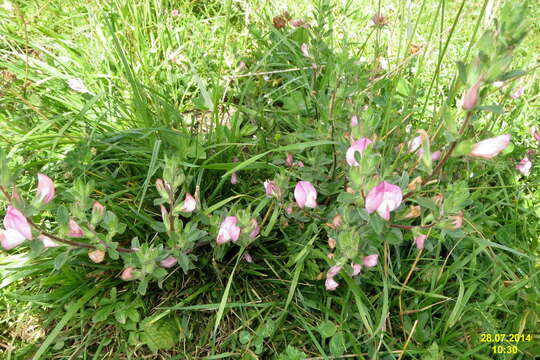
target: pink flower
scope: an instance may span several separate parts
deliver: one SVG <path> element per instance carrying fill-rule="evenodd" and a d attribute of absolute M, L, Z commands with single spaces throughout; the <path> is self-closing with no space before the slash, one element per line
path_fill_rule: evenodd
<path fill-rule="evenodd" d="M 244 255 L 244 260 L 249 263 L 253 263 L 253 259 L 251 255 L 247 252 Z"/>
<path fill-rule="evenodd" d="M 431 156 L 432 161 L 436 161 L 439 160 L 442 154 L 441 151 L 436 151 L 432 153 Z"/>
<path fill-rule="evenodd" d="M 457 214 L 449 217 L 452 222 L 453 226 L 452 229 L 455 230 L 456 230 L 462 227 L 463 223 L 464 212 L 461 209 Z"/>
<path fill-rule="evenodd" d="M 39 173 L 38 176 L 38 181 L 37 196 L 40 202 L 46 204 L 50 202 L 53 198 L 55 194 L 55 189 L 53 181 L 47 176 L 43 174 Z"/>
<path fill-rule="evenodd" d="M 534 125 L 532 128 L 531 126 L 530 132 L 531 134 L 535 139 L 536 140 L 540 142 L 540 131 L 539 133 L 537 129 Z"/>
<path fill-rule="evenodd" d="M 486 139 L 475 144 L 472 150 L 469 154 L 470 156 L 482 158 L 486 159 L 490 159 L 494 157 L 504 150 L 508 146 L 510 142 L 511 134 L 505 134 L 492 138 Z"/>
<path fill-rule="evenodd" d="M 353 263 L 352 265 L 353 273 L 352 271 L 352 276 L 356 276 L 360 274 L 362 268 L 361 264 L 357 264 Z"/>
<path fill-rule="evenodd" d="M 351 118 L 350 126 L 353 127 L 359 126 L 358 125 L 358 119 L 356 115 L 353 115 Z"/>
<path fill-rule="evenodd" d="M 280 189 L 279 188 L 275 183 L 274 181 L 267 180 L 263 183 L 265 190 L 266 196 L 269 197 L 275 196 L 276 197 L 280 197 L 281 193 Z"/>
<path fill-rule="evenodd" d="M 305 28 L 309 28 L 311 26 L 303 20 L 301 19 L 297 19 L 290 22 L 293 27 L 297 28 L 301 27 Z"/>
<path fill-rule="evenodd" d="M 164 267 L 165 268 L 169 268 L 173 266 L 177 263 L 177 259 L 174 256 L 170 255 L 165 259 L 161 261 L 160 262 L 160 266 Z"/>
<path fill-rule="evenodd" d="M 179 14 L 179 10 L 175 9 L 174 8 L 171 12 L 171 16 L 175 17 L 179 16 L 180 12 Z"/>
<path fill-rule="evenodd" d="M 516 89 L 511 95 L 511 96 L 513 99 L 517 99 L 521 97 L 524 93 L 525 87 L 523 85 L 519 85 Z"/>
<path fill-rule="evenodd" d="M 327 290 L 332 291 L 336 290 L 339 285 L 332 277 L 327 277 L 325 282 L 325 286 Z"/>
<path fill-rule="evenodd" d="M 302 161 L 298 161 L 293 164 L 295 165 L 302 168 L 303 166 L 304 168 L 304 163 Z"/>
<path fill-rule="evenodd" d="M 291 166 L 293 165 L 293 155 L 290 153 L 288 153 L 285 161 L 285 164 L 290 167 Z"/>
<path fill-rule="evenodd" d="M 181 210 L 183 212 L 189 212 L 187 213 L 193 212 L 196 208 L 196 201 L 194 197 L 189 193 L 187 193 L 182 207 Z"/>
<path fill-rule="evenodd" d="M 105 256 L 105 252 L 101 250 L 95 250 L 88 253 L 88 257 L 95 263 L 100 263 L 104 260 Z"/>
<path fill-rule="evenodd" d="M 419 155 L 423 155 L 422 154 L 424 150 L 419 148 L 422 146 L 422 136 L 417 136 L 408 142 L 407 145 L 410 153 L 417 152 L 418 151 L 418 156 Z M 423 151 L 419 151 L 417 150 L 421 150 Z"/>
<path fill-rule="evenodd" d="M 290 215 L 291 213 L 292 215 L 293 209 L 292 204 L 289 204 L 286 209 L 286 213 Z"/>
<path fill-rule="evenodd" d="M 414 238 L 415 242 L 415 243 L 418 250 L 420 250 L 424 248 L 424 243 L 427 237 L 426 235 L 422 234 Z"/>
<path fill-rule="evenodd" d="M 161 197 L 168 200 L 170 195 L 171 190 L 172 190 L 169 184 L 161 179 L 157 179 L 155 183 L 156 188 Z"/>
<path fill-rule="evenodd" d="M 222 223 L 220 227 L 216 241 L 218 244 L 222 244 L 226 243 L 230 241 L 237 241 L 239 237 L 241 228 L 237 226 L 237 218 L 234 216 L 227 216 Z"/>
<path fill-rule="evenodd" d="M 378 262 L 378 256 L 377 254 L 373 254 L 365 257 L 364 257 L 363 261 L 363 265 L 369 268 L 376 266 Z"/>
<path fill-rule="evenodd" d="M 302 43 L 301 46 L 301 50 L 302 54 L 306 57 L 309 57 L 310 56 L 309 52 L 308 45 L 304 43 Z"/>
<path fill-rule="evenodd" d="M 336 275 L 341 271 L 341 266 L 337 265 L 333 265 L 328 271 L 326 277 L 328 278 L 332 278 Z"/>
<path fill-rule="evenodd" d="M 384 220 L 389 220 L 390 216 L 390 212 L 397 209 L 401 203 L 402 199 L 402 193 L 401 188 L 385 181 L 383 181 L 371 190 L 368 194 L 365 201 L 365 207 L 368 213 L 372 214 L 375 210 Z"/>
<path fill-rule="evenodd" d="M 74 78 L 69 80 L 68 81 L 68 87 L 72 90 L 76 92 L 83 93 L 89 93 L 83 82 L 80 78 Z"/>
<path fill-rule="evenodd" d="M 316 200 L 317 196 L 317 193 L 313 185 L 308 181 L 299 181 L 295 187 L 294 196 L 299 207 L 302 208 L 306 207 L 313 208 L 317 206 Z"/>
<path fill-rule="evenodd" d="M 479 79 L 464 95 L 463 102 L 462 106 L 464 110 L 470 111 L 471 110 L 475 107 L 478 101 L 478 97 L 479 89 L 482 83 L 482 79 Z"/>
<path fill-rule="evenodd" d="M 101 204 L 99 202 L 95 201 L 93 204 L 92 209 L 92 220 L 91 220 L 94 225 L 100 222 L 103 218 L 105 214 L 105 207 Z"/>
<path fill-rule="evenodd" d="M 70 217 L 68 224 L 68 235 L 72 237 L 82 237 L 84 236 L 84 232 L 82 228 L 71 218 Z"/>
<path fill-rule="evenodd" d="M 527 158 L 529 157 L 525 157 L 516 165 L 516 169 L 520 171 L 523 175 L 527 176 L 531 173 L 530 172 L 532 166 L 532 162 Z"/>
<path fill-rule="evenodd" d="M 38 236 L 38 239 L 41 240 L 44 247 L 45 248 L 49 248 L 61 246 L 59 244 L 54 241 L 49 237 L 45 235 L 42 234 Z"/>
<path fill-rule="evenodd" d="M 258 224 L 256 219 L 254 218 L 252 219 L 251 220 L 251 229 L 252 229 L 249 235 L 251 239 L 255 239 L 258 235 L 260 231 L 260 227 Z"/>
<path fill-rule="evenodd" d="M 0 245 L 6 250 L 10 250 L 18 246 L 24 242 L 26 240 L 24 236 L 16 230 L 14 229 L 8 229 L 4 230 L 0 229 Z"/>
<path fill-rule="evenodd" d="M 237 174 L 235 173 L 234 172 L 231 176 L 231 180 L 230 181 L 232 185 L 237 184 L 238 180 Z"/>
<path fill-rule="evenodd" d="M 16 231 L 26 239 L 32 239 L 32 234 L 30 225 L 28 221 L 21 211 L 15 208 L 10 205 L 7 208 L 5 217 L 4 218 L 4 227 L 8 230 L 12 230 Z"/>
<path fill-rule="evenodd" d="M 126 268 L 125 268 L 121 275 L 121 279 L 125 281 L 130 281 L 135 279 L 135 275 L 134 270 L 136 270 L 132 267 L 128 267 Z"/>
<path fill-rule="evenodd" d="M 363 138 L 353 142 L 353 143 L 348 149 L 346 153 L 346 159 L 347 163 L 351 166 L 357 166 L 360 164 L 356 161 L 355 157 L 355 153 L 357 152 L 361 153 L 366 149 L 369 144 L 373 144 L 371 140 L 367 138 Z"/>

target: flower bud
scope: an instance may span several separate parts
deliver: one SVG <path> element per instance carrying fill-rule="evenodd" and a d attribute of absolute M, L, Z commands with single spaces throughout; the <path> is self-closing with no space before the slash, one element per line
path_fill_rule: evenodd
<path fill-rule="evenodd" d="M 480 87 L 482 83 L 482 79 L 480 78 L 465 94 L 463 99 L 463 103 L 462 105 L 463 109 L 469 111 L 476 107 L 478 100 L 478 96 Z"/>
<path fill-rule="evenodd" d="M 171 188 L 169 184 L 161 179 L 157 179 L 155 185 L 157 190 L 160 195 L 165 201 L 169 201 Z"/>
<path fill-rule="evenodd" d="M 293 165 L 293 155 L 290 153 L 288 153 L 285 161 L 285 164 L 290 167 Z"/>
<path fill-rule="evenodd" d="M 415 242 L 415 243 L 418 250 L 420 250 L 424 248 L 424 243 L 427 237 L 426 235 L 422 234 L 414 238 Z"/>
<path fill-rule="evenodd" d="M 121 279 L 125 281 L 129 281 L 134 280 L 136 276 L 136 272 L 134 268 L 132 267 L 128 267 L 126 268 L 125 268 L 121 275 Z"/>
<path fill-rule="evenodd" d="M 260 226 L 258 224 L 256 219 L 254 218 L 252 218 L 250 222 L 250 231 L 251 229 L 249 236 L 251 239 L 255 239 L 259 234 L 260 230 Z"/>
<path fill-rule="evenodd" d="M 350 125 L 351 127 L 355 127 L 358 126 L 358 117 L 355 115 L 354 114 L 351 118 Z"/>
<path fill-rule="evenodd" d="M 105 252 L 101 250 L 95 250 L 88 253 L 88 257 L 95 263 L 101 263 L 105 258 Z"/>
<path fill-rule="evenodd" d="M 91 222 L 94 226 L 96 225 L 103 220 L 105 213 L 105 207 L 101 204 L 99 202 L 95 201 L 93 204 L 92 209 L 92 215 Z"/>
<path fill-rule="evenodd" d="M 530 128 L 530 132 L 532 136 L 533 136 L 535 140 L 540 142 L 540 133 L 535 126 L 534 126 Z"/>
<path fill-rule="evenodd" d="M 352 266 L 353 271 L 351 275 L 354 276 L 356 276 L 360 274 L 362 267 L 362 265 L 361 264 L 357 264 L 353 263 Z"/>
<path fill-rule="evenodd" d="M 325 286 L 327 290 L 332 291 L 336 290 L 339 285 L 332 277 L 327 277 L 325 281 Z"/>
<path fill-rule="evenodd" d="M 238 177 L 236 173 L 237 172 L 233 173 L 232 173 L 230 182 L 232 183 L 230 184 L 234 184 L 233 185 L 238 183 Z"/>
<path fill-rule="evenodd" d="M 160 266 L 167 268 L 173 267 L 177 262 L 177 260 L 174 256 L 170 255 L 165 259 L 160 261 Z"/>
<path fill-rule="evenodd" d="M 253 263 L 253 259 L 251 255 L 249 254 L 251 253 L 246 252 L 244 255 L 244 260 L 249 263 Z"/>
<path fill-rule="evenodd" d="M 70 217 L 68 224 L 68 236 L 73 237 L 84 237 L 84 232 L 82 228 L 71 218 Z"/>

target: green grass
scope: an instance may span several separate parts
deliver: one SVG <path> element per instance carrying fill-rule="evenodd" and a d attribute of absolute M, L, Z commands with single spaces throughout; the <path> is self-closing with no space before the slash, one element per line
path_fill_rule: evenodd
<path fill-rule="evenodd" d="M 442 180 L 453 184 L 464 179 L 468 203 L 463 232 L 431 232 L 424 251 L 418 253 L 408 232 L 401 243 L 385 240 L 374 248 L 380 255 L 379 266 L 353 279 L 344 275 L 336 292 L 326 291 L 318 275 L 329 268 L 328 227 L 300 212 L 291 217 L 281 216 L 264 197 L 262 183 L 282 170 L 294 181 L 308 179 L 319 185 L 320 203 L 326 202 L 328 213 L 316 213 L 327 219 L 346 181 L 347 167 L 343 161 L 350 118 L 354 113 L 385 142 L 382 169 L 393 169 L 399 159 L 390 153 L 396 144 L 407 140 L 406 125 L 444 133 L 446 116 L 457 117 L 462 88 L 453 85 L 458 77 L 456 61 L 470 61 L 477 54 L 477 42 L 484 30 L 490 28 L 503 1 L 328 1 L 87 1 L 20 1 L 13 12 L 0 11 L 0 145 L 7 150 L 22 194 L 33 189 L 36 172 L 48 173 L 56 182 L 59 200 L 69 200 L 69 190 L 76 179 L 96 183 L 92 195 L 127 224 L 127 231 L 115 239 L 127 247 L 133 237 L 154 245 L 166 242 L 153 226 L 160 220 L 153 183 L 161 175 L 165 155 L 177 157 L 186 174 L 184 190 L 192 192 L 199 186 L 203 213 L 198 219 L 214 241 L 218 216 L 249 207 L 266 220 L 262 235 L 249 249 L 255 263 L 247 264 L 236 246 L 225 250 L 208 245 L 196 250 L 196 268 L 186 273 L 175 266 L 161 286 L 152 282 L 145 296 L 137 295 L 137 284 L 120 281 L 121 263 L 110 260 L 94 265 L 82 250 L 53 249 L 34 259 L 23 246 L 12 252 L 0 252 L 0 358 L 7 359 L 193 359 L 302 358 L 301 351 L 309 358 L 410 359 L 531 359 L 540 352 L 538 342 L 540 285 L 538 260 L 540 179 L 537 163 L 528 178 L 520 177 L 513 166 L 530 149 L 540 150 L 528 133 L 529 126 L 540 123 L 537 58 L 540 47 L 540 7 L 530 2 L 530 33 L 514 54 L 513 68 L 526 70 L 526 76 L 486 95 L 483 105 L 502 104 L 504 113 L 479 112 L 469 135 L 479 139 L 512 132 L 514 149 L 492 161 L 448 160 Z M 519 342 L 517 355 L 492 355 L 491 344 L 480 341 L 482 334 L 535 334 L 534 342 Z M 294 19 L 303 18 L 311 24 L 310 29 L 274 29 L 271 19 L 287 9 Z M 69 90 L 65 82 L 74 76 L 83 79 L 91 94 L 79 94 Z M 379 10 L 390 18 L 388 26 L 377 30 L 370 17 Z M 282 168 L 287 151 L 306 164 L 305 168 Z M 509 97 L 518 80 L 527 86 L 525 95 L 516 101 Z M 372 79 L 379 56 L 388 59 L 389 70 Z M 39 219 L 52 228 L 55 214 L 51 211 Z M 300 53 L 301 43 L 309 44 L 310 59 Z M 432 146 L 437 149 L 448 142 L 442 135 Z M 229 183 L 233 171 L 240 177 L 237 186 Z M 411 56 L 411 43 L 421 49 Z M 178 18 L 169 13 L 178 8 Z"/>

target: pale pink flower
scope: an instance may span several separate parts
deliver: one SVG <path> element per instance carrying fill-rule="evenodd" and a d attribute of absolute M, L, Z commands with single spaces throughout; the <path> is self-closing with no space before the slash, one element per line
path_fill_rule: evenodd
<path fill-rule="evenodd" d="M 540 142 L 540 133 L 535 126 L 534 126 L 530 128 L 530 132 L 534 139 Z"/>
<path fill-rule="evenodd" d="M 418 136 L 412 139 L 413 140 L 408 141 L 407 145 L 410 153 L 417 152 L 418 152 L 418 155 L 422 155 L 423 151 L 424 150 L 419 148 L 422 146 L 422 136 Z"/>
<path fill-rule="evenodd" d="M 55 193 L 55 189 L 53 181 L 47 176 L 38 172 L 38 182 L 37 195 L 38 199 L 41 203 L 46 204 L 50 202 L 54 197 Z"/>
<path fill-rule="evenodd" d="M 196 208 L 196 201 L 194 197 L 189 193 L 187 193 L 182 207 L 181 210 L 183 212 L 189 212 L 187 213 L 193 212 Z"/>
<path fill-rule="evenodd" d="M 519 85 L 516 89 L 511 95 L 511 96 L 513 99 L 517 99 L 521 97 L 524 93 L 525 87 L 523 85 Z"/>
<path fill-rule="evenodd" d="M 95 213 L 100 216 L 103 216 L 105 212 L 105 207 L 97 201 L 96 200 L 93 204 L 92 208 L 92 212 Z"/>
<path fill-rule="evenodd" d="M 258 235 L 260 231 L 260 227 L 258 224 L 256 219 L 252 217 L 251 222 L 251 229 L 252 229 L 249 236 L 250 236 L 251 239 L 255 239 Z"/>
<path fill-rule="evenodd" d="M 362 267 L 362 265 L 361 264 L 357 264 L 353 263 L 352 265 L 353 273 L 352 271 L 352 276 L 356 276 L 360 274 Z"/>
<path fill-rule="evenodd" d="M 424 248 L 424 243 L 427 238 L 427 235 L 422 234 L 414 238 L 417 249 L 421 250 L 422 249 Z"/>
<path fill-rule="evenodd" d="M 17 209 L 10 205 L 8 205 L 4 219 L 4 227 L 8 230 L 13 230 L 19 233 L 23 238 L 28 240 L 32 239 L 32 233 L 30 225 L 24 214 Z M 20 237 L 14 236 L 14 232 L 9 232 L 11 238 L 16 239 Z"/>
<path fill-rule="evenodd" d="M 479 142 L 474 145 L 472 150 L 469 154 L 470 156 L 482 158 L 486 159 L 490 159 L 494 157 L 504 150 L 508 146 L 510 142 L 511 134 L 505 134 L 493 138 L 489 138 Z"/>
<path fill-rule="evenodd" d="M 300 19 L 295 19 L 297 20 L 293 20 L 289 23 L 294 27 L 297 28 L 301 27 L 305 28 L 309 28 L 310 26 L 310 24 L 305 22 L 304 20 Z"/>
<path fill-rule="evenodd" d="M 308 45 L 304 43 L 302 43 L 301 46 L 301 50 L 302 54 L 306 57 L 309 57 L 310 56 L 309 52 Z"/>
<path fill-rule="evenodd" d="M 304 168 L 304 163 L 302 161 L 298 161 L 293 164 L 295 165 L 302 168 L 303 166 Z"/>
<path fill-rule="evenodd" d="M 378 262 L 378 256 L 377 254 L 373 254 L 365 257 L 364 257 L 363 261 L 363 265 L 369 268 L 376 266 Z"/>
<path fill-rule="evenodd" d="M 69 80 L 68 81 L 68 87 L 72 90 L 76 92 L 83 93 L 89 93 L 88 89 L 85 86 L 81 78 L 74 78 Z"/>
<path fill-rule="evenodd" d="M 179 16 L 180 13 L 179 10 L 175 9 L 174 8 L 171 12 L 171 16 L 175 17 Z"/>
<path fill-rule="evenodd" d="M 236 185 L 238 181 L 238 177 L 236 173 L 232 173 L 230 182 L 234 185 L 235 183 Z"/>
<path fill-rule="evenodd" d="M 222 244 L 226 243 L 230 241 L 237 241 L 239 237 L 241 228 L 237 226 L 237 218 L 234 216 L 227 216 L 222 223 L 220 227 L 216 241 L 218 244 Z"/>
<path fill-rule="evenodd" d="M 249 263 L 253 263 L 253 259 L 251 255 L 249 254 L 251 253 L 246 252 L 244 255 L 244 260 Z"/>
<path fill-rule="evenodd" d="M 461 210 L 455 215 L 453 215 L 449 217 L 451 220 L 453 225 L 452 229 L 456 230 L 462 227 L 463 223 L 464 216 L 464 212 Z"/>
<path fill-rule="evenodd" d="M 332 278 L 336 275 L 341 271 L 341 266 L 337 265 L 333 265 L 328 271 L 326 275 L 327 278 Z"/>
<path fill-rule="evenodd" d="M 6 250 L 10 250 L 18 246 L 23 243 L 26 239 L 21 233 L 14 229 L 8 229 L 4 230 L 0 229 L 0 245 Z"/>
<path fill-rule="evenodd" d="M 265 192 L 267 197 L 271 197 L 274 196 L 279 197 L 279 189 L 275 183 L 275 182 L 270 180 L 266 180 L 263 184 L 265 189 Z"/>
<path fill-rule="evenodd" d="M 325 286 L 327 290 L 332 291 L 336 290 L 339 285 L 332 277 L 328 277 L 325 282 Z"/>
<path fill-rule="evenodd" d="M 368 213 L 372 214 L 375 210 L 384 220 L 389 220 L 391 211 L 396 210 L 400 206 L 402 199 L 402 193 L 401 188 L 385 181 L 383 181 L 371 190 L 366 197 L 365 203 L 365 207 Z"/>
<path fill-rule="evenodd" d="M 165 268 L 169 268 L 174 266 L 177 262 L 177 259 L 173 256 L 171 255 L 169 256 L 163 260 L 160 261 L 160 266 Z"/>
<path fill-rule="evenodd" d="M 300 208 L 308 207 L 311 208 L 315 208 L 317 205 L 316 201 L 317 195 L 316 189 L 314 187 L 309 181 L 299 181 L 295 187 L 294 194 L 297 203 Z"/>
<path fill-rule="evenodd" d="M 169 199 L 170 193 L 172 189 L 171 188 L 169 184 L 161 179 L 157 179 L 155 183 L 156 188 L 161 197 L 163 197 L 165 199 Z"/>
<path fill-rule="evenodd" d="M 68 224 L 68 235 L 71 237 L 82 237 L 84 236 L 84 232 L 82 228 L 71 218 L 70 217 Z"/>
<path fill-rule="evenodd" d="M 238 71 L 242 71 L 246 69 L 246 67 L 247 67 L 245 62 L 243 61 L 241 61 L 239 62 Z"/>
<path fill-rule="evenodd" d="M 432 161 L 436 161 L 439 160 L 442 154 L 442 152 L 440 151 L 436 151 L 432 153 L 431 156 Z"/>
<path fill-rule="evenodd" d="M 358 119 L 356 115 L 353 115 L 351 118 L 350 126 L 353 127 L 359 126 L 358 125 Z"/>
<path fill-rule="evenodd" d="M 134 270 L 136 270 L 132 267 L 128 267 L 124 269 L 121 275 L 121 279 L 125 281 L 130 281 L 135 279 L 135 275 Z"/>
<path fill-rule="evenodd" d="M 88 253 L 88 257 L 95 263 L 101 263 L 105 258 L 105 252 L 101 250 L 95 250 Z"/>
<path fill-rule="evenodd" d="M 523 175 L 527 176 L 531 173 L 530 172 L 532 166 L 532 162 L 527 158 L 529 157 L 525 157 L 516 165 L 516 169 L 520 171 Z"/>
<path fill-rule="evenodd" d="M 285 164 L 290 167 L 291 166 L 293 165 L 293 155 L 290 153 L 288 153 L 285 161 Z"/>
<path fill-rule="evenodd" d="M 359 166 L 359 164 L 355 158 L 355 153 L 357 152 L 361 153 L 366 149 L 368 145 L 373 143 L 370 139 L 366 138 L 362 138 L 353 142 L 353 143 L 348 149 L 346 153 L 346 159 L 347 163 L 351 166 Z"/>
<path fill-rule="evenodd" d="M 45 248 L 49 248 L 61 246 L 59 244 L 54 241 L 49 237 L 45 235 L 41 234 L 38 237 L 39 241 L 40 239 L 44 247 Z"/>
<path fill-rule="evenodd" d="M 482 79 L 480 79 L 469 89 L 468 89 L 464 95 L 462 105 L 463 109 L 468 111 L 473 109 L 476 105 L 478 101 L 478 95 L 480 87 L 482 83 Z"/>

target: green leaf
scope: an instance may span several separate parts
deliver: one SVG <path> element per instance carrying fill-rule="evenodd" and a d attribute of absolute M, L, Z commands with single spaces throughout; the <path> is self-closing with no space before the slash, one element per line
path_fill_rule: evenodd
<path fill-rule="evenodd" d="M 114 305 L 107 305 L 97 310 L 94 314 L 92 318 L 92 322 L 97 323 L 102 322 L 107 319 L 114 309 Z"/>
<path fill-rule="evenodd" d="M 243 345 L 247 344 L 250 341 L 251 337 L 250 333 L 247 331 L 246 330 L 242 330 L 239 334 L 239 342 Z"/>
<path fill-rule="evenodd" d="M 178 337 L 178 335 L 174 325 L 171 321 L 167 320 L 146 324 L 144 325 L 143 330 L 141 334 L 141 341 L 145 343 L 149 347 L 151 351 L 155 353 L 159 350 L 172 348 L 176 344 Z"/>
<path fill-rule="evenodd" d="M 54 267 L 56 271 L 57 270 L 61 269 L 64 264 L 68 261 L 69 257 L 69 252 L 63 252 L 56 256 L 54 263 Z"/>
<path fill-rule="evenodd" d="M 345 338 L 342 332 L 338 332 L 338 333 L 334 335 L 330 341 L 330 350 L 331 354 L 335 356 L 339 356 L 345 353 L 346 349 L 345 340 Z"/>
<path fill-rule="evenodd" d="M 323 338 L 326 338 L 331 337 L 335 334 L 337 329 L 336 325 L 332 322 L 328 320 L 325 320 L 318 325 L 317 329 Z"/>
<path fill-rule="evenodd" d="M 498 114 L 504 114 L 504 108 L 498 105 L 486 105 L 484 106 L 477 106 L 476 109 L 481 110 L 492 112 Z"/>

